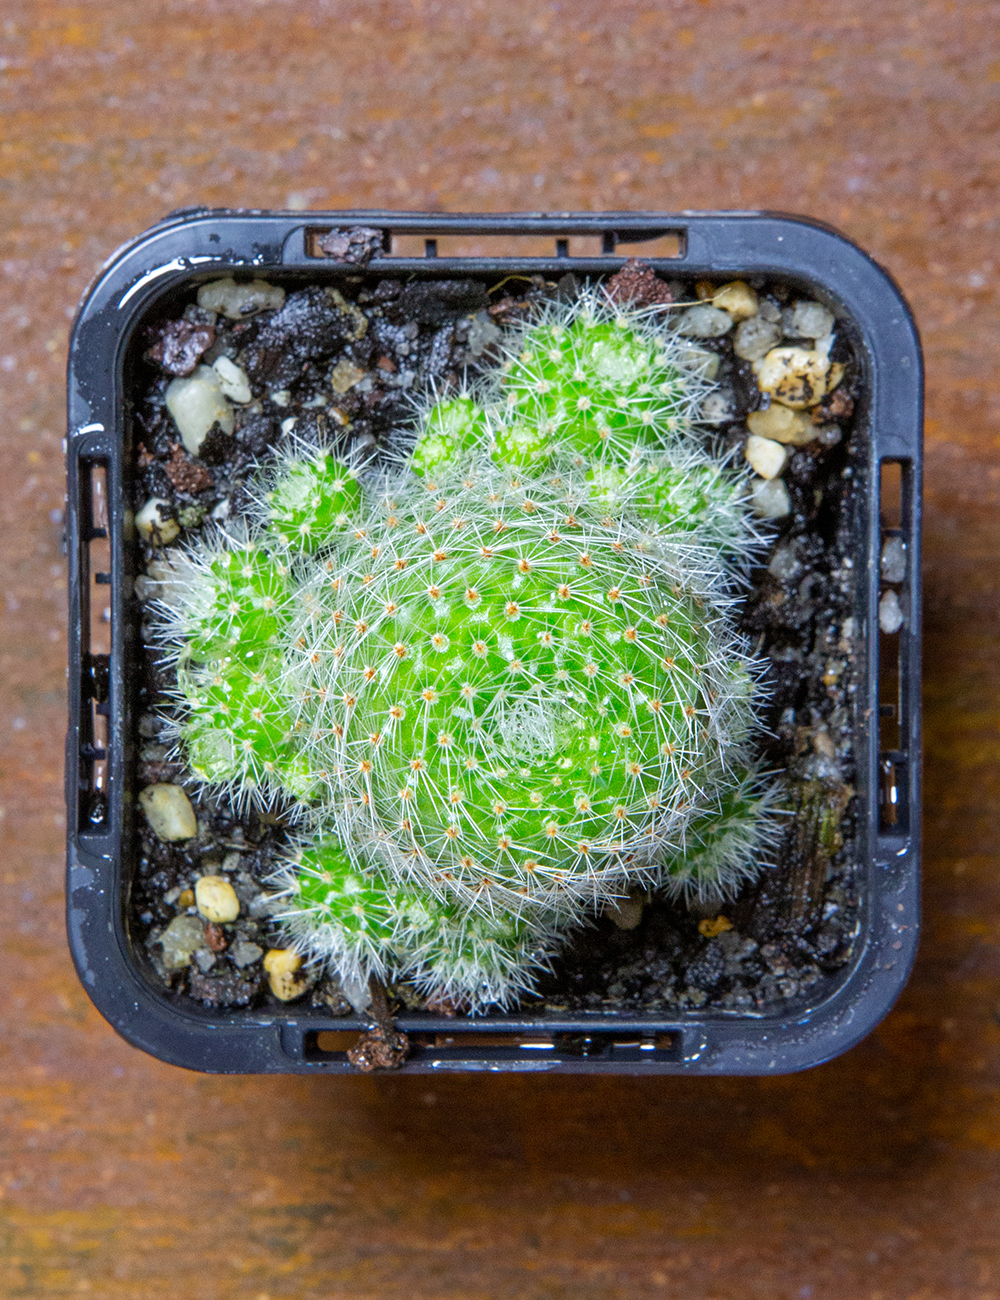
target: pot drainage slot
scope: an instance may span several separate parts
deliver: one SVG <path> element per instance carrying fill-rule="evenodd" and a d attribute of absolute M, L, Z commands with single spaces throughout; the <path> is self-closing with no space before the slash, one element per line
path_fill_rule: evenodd
<path fill-rule="evenodd" d="M 79 744 L 78 829 L 81 834 L 106 834 L 108 815 L 108 764 L 110 700 L 111 610 L 110 606 L 111 552 L 108 523 L 107 462 L 95 460 L 82 462 L 80 478 L 80 580 L 81 626 L 84 639 L 81 657 Z"/>
<path fill-rule="evenodd" d="M 605 251 L 630 258 L 657 259 L 680 259 L 686 255 L 686 243 L 685 232 L 678 230 L 661 232 L 625 231 L 605 237 Z M 606 246 L 610 237 L 610 247 Z"/>
<path fill-rule="evenodd" d="M 680 1033 L 651 1030 L 625 1034 L 619 1033 L 580 1031 L 537 1033 L 526 1031 L 464 1030 L 426 1031 L 408 1029 L 411 1062 L 432 1062 L 440 1066 L 456 1062 L 525 1062 L 546 1060 L 552 1064 L 590 1059 L 611 1063 L 679 1061 L 683 1059 L 682 1040 Z M 308 1062 L 346 1062 L 348 1050 L 359 1040 L 359 1030 L 306 1030 L 301 1037 L 301 1055 Z M 286 1049 L 296 1056 L 295 1044 L 285 1042 Z M 287 1026 L 282 1036 L 284 1042 L 288 1035 Z"/>
<path fill-rule="evenodd" d="M 914 651 L 910 623 L 912 616 L 911 544 L 912 540 L 912 461 L 882 460 L 880 475 L 880 540 L 878 610 L 878 694 L 879 816 L 881 833 L 903 837 L 909 833 L 909 760 L 911 717 L 910 684 L 913 679 L 909 660 Z"/>

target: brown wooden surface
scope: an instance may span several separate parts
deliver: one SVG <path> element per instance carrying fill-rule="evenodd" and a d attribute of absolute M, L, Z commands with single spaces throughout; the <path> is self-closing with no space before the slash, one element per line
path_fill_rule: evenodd
<path fill-rule="evenodd" d="M 1000 388 L 997 381 L 1000 74 L 997 4 L 938 0 L 776 0 L 772 2 L 568 0 L 329 2 L 7 0 L 0 13 L 0 263 L 0 537 L 6 605 L 0 637 L 2 1129 L 0 1287 L 4 1296 L 189 1297 L 199 1300 L 676 1297 L 686 1300 L 986 1300 L 1000 1295 L 1000 968 L 997 497 L 1000 480 Z M 157 1064 L 119 1041 L 91 1007 L 71 968 L 62 935 L 62 787 L 65 585 L 59 548 L 64 345 L 76 297 L 115 246 L 173 207 L 195 203 L 271 206 L 378 205 L 438 209 L 768 207 L 813 214 L 839 225 L 893 270 L 918 313 L 928 357 L 926 932 L 916 973 L 900 1005 L 873 1037 L 842 1059 L 800 1077 L 739 1081 L 518 1078 L 207 1079 Z"/>

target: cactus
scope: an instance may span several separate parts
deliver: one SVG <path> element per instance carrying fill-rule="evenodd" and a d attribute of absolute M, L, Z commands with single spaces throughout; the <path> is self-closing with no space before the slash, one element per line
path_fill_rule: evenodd
<path fill-rule="evenodd" d="M 212 537 L 180 559 L 161 611 L 162 636 L 178 660 L 179 743 L 194 775 L 242 802 L 283 800 L 302 820 L 301 842 L 279 873 L 286 927 L 295 945 L 355 984 L 369 974 L 412 979 L 422 990 L 477 1008 L 517 997 L 549 959 L 561 932 L 639 881 L 702 895 L 728 893 L 761 866 L 772 830 L 773 786 L 753 771 L 751 751 L 760 693 L 756 670 L 731 622 L 731 593 L 760 539 L 751 525 L 743 477 L 707 447 L 695 420 L 708 386 L 676 341 L 646 314 L 619 312 L 590 290 L 571 308 L 552 306 L 508 340 L 504 365 L 474 388 L 429 401 L 418 413 L 411 454 L 390 477 L 358 472 L 322 448 L 296 443 L 264 471 L 250 529 Z"/>

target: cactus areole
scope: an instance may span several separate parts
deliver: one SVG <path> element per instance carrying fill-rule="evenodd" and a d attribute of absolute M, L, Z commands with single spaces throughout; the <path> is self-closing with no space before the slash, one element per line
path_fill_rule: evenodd
<path fill-rule="evenodd" d="M 766 864 L 775 786 L 753 768 L 760 676 L 733 624 L 733 604 L 758 543 L 742 474 L 714 452 L 697 416 L 711 385 L 664 313 L 622 311 L 591 289 L 570 306 L 553 306 L 505 338 L 503 364 L 474 387 L 422 403 L 401 464 L 347 465 L 328 448 L 294 443 L 261 470 L 251 519 L 193 547 L 177 561 L 160 612 L 161 635 L 177 661 L 177 740 L 191 774 L 240 802 L 279 803 L 296 817 L 298 846 L 278 874 L 290 942 L 354 987 L 371 976 L 411 979 L 425 993 L 473 1010 L 514 1000 L 549 961 L 566 929 L 640 884 L 721 898 Z"/>

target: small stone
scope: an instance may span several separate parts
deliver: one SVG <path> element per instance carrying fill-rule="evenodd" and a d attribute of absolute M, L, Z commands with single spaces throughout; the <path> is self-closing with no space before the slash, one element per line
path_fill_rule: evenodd
<path fill-rule="evenodd" d="M 734 321 L 741 322 L 756 315 L 758 311 L 757 295 L 749 285 L 742 281 L 738 280 L 722 285 L 710 299 L 713 306 L 728 313 Z"/>
<path fill-rule="evenodd" d="M 759 301 L 759 314 L 764 321 L 776 324 L 781 321 L 782 315 L 780 306 L 770 298 L 765 298 Z"/>
<path fill-rule="evenodd" d="M 822 403 L 811 411 L 811 417 L 815 423 L 821 424 L 829 421 L 848 420 L 852 414 L 854 407 L 854 400 L 845 389 L 837 388 L 835 392 L 831 390 L 833 386 L 828 375 L 827 394 Z"/>
<path fill-rule="evenodd" d="M 204 934 L 202 924 L 195 916 L 179 915 L 171 920 L 160 937 L 159 942 L 162 946 L 164 967 L 169 971 L 182 969 L 188 965 L 194 952 L 204 945 Z"/>
<path fill-rule="evenodd" d="M 830 366 L 829 360 L 816 352 L 794 347 L 773 348 L 755 367 L 760 391 L 768 394 L 775 400 L 795 409 L 802 409 L 819 404 L 826 391 L 826 379 Z"/>
<path fill-rule="evenodd" d="M 373 256 L 378 256 L 383 250 L 383 232 L 379 229 L 363 227 L 356 227 L 346 230 L 333 230 L 318 239 L 318 248 L 327 256 L 339 261 L 366 266 Z"/>
<path fill-rule="evenodd" d="M 883 545 L 880 562 L 881 573 L 883 580 L 889 583 L 902 583 L 906 575 L 906 548 L 903 539 L 898 536 L 893 536 L 886 539 Z"/>
<path fill-rule="evenodd" d="M 758 314 L 742 321 L 737 329 L 734 341 L 734 352 L 742 359 L 751 361 L 760 360 L 781 341 L 781 327 Z"/>
<path fill-rule="evenodd" d="M 177 899 L 177 906 L 179 910 L 184 910 L 195 906 L 195 898 L 194 891 L 189 888 L 185 888 L 180 893 Z"/>
<path fill-rule="evenodd" d="M 242 939 L 239 939 L 230 949 L 230 958 L 237 967 L 242 968 L 252 964 L 261 958 L 264 954 L 264 950 L 256 943 Z"/>
<path fill-rule="evenodd" d="M 828 449 L 838 444 L 842 438 L 842 431 L 839 425 L 834 423 L 816 424 L 816 439 L 823 448 Z"/>
<path fill-rule="evenodd" d="M 677 328 L 677 333 L 685 337 L 710 338 L 724 336 L 732 327 L 734 322 L 730 315 L 706 302 L 689 308 L 682 313 Z"/>
<path fill-rule="evenodd" d="M 216 963 L 216 955 L 209 947 L 200 947 L 193 952 L 193 959 L 199 970 L 204 974 L 208 972 Z"/>
<path fill-rule="evenodd" d="M 161 841 L 171 842 L 189 839 L 197 834 L 197 822 L 194 811 L 187 794 L 182 787 L 175 784 L 160 783 L 147 786 L 139 793 L 139 803 L 153 832 Z"/>
<path fill-rule="evenodd" d="M 310 987 L 311 981 L 298 976 L 302 963 L 302 955 L 290 949 L 271 949 L 264 955 L 263 964 L 272 993 L 279 1001 L 288 1002 L 300 997 Z"/>
<path fill-rule="evenodd" d="M 223 395 L 232 401 L 242 405 L 253 401 L 248 377 L 245 371 L 226 356 L 222 355 L 215 360 L 212 367 L 218 377 L 219 386 Z"/>
<path fill-rule="evenodd" d="M 787 487 L 780 478 L 770 480 L 759 480 L 753 483 L 750 490 L 751 503 L 755 514 L 761 519 L 776 520 L 788 516 L 791 511 L 791 504 Z"/>
<path fill-rule="evenodd" d="M 646 896 L 644 888 L 633 888 L 627 897 L 612 900 L 606 903 L 603 914 L 609 918 L 618 929 L 628 931 L 637 928 L 642 919 Z"/>
<path fill-rule="evenodd" d="M 890 588 L 882 596 L 879 603 L 879 627 L 884 634 L 892 635 L 899 631 L 904 622 L 904 615 L 899 603 L 897 593 Z"/>
<path fill-rule="evenodd" d="M 773 479 L 779 476 L 784 468 L 788 457 L 788 452 L 782 444 L 771 439 L 752 434 L 748 437 L 744 454 L 745 458 L 755 472 L 765 479 Z"/>
<path fill-rule="evenodd" d="M 803 446 L 817 438 L 819 432 L 806 414 L 775 402 L 765 409 L 752 412 L 747 416 L 747 426 L 753 434 L 788 445 Z"/>
<path fill-rule="evenodd" d="M 708 395 L 703 401 L 700 411 L 700 417 L 705 423 L 716 426 L 734 418 L 734 412 L 730 399 L 724 392 L 715 392 Z"/>
<path fill-rule="evenodd" d="M 699 922 L 698 927 L 699 933 L 707 938 L 714 939 L 725 932 L 733 929 L 732 922 L 722 914 L 713 919 L 704 919 Z"/>
<path fill-rule="evenodd" d="M 272 403 L 282 408 L 287 407 L 291 401 L 291 395 L 289 391 L 285 389 L 279 389 L 269 392 L 268 397 Z"/>
<path fill-rule="evenodd" d="M 166 388 L 165 399 L 168 412 L 172 417 L 187 451 L 196 456 L 209 432 L 217 425 L 226 435 L 232 435 L 235 423 L 234 413 L 222 392 L 218 375 L 212 367 L 202 365 L 190 377 L 174 379 Z"/>
<path fill-rule="evenodd" d="M 235 890 L 230 882 L 222 876 L 214 875 L 204 875 L 195 882 L 195 900 L 199 911 L 206 920 L 217 923 L 228 923 L 234 921 L 239 916 L 240 904 Z"/>
<path fill-rule="evenodd" d="M 799 300 L 794 304 L 791 320 L 792 328 L 796 336 L 816 340 L 831 334 L 835 324 L 835 318 L 832 312 L 816 300 Z"/>
<path fill-rule="evenodd" d="M 208 922 L 204 925 L 205 941 L 209 949 L 214 953 L 219 953 L 225 951 L 228 945 L 225 933 L 220 924 L 213 922 Z"/>
<path fill-rule="evenodd" d="M 803 566 L 796 553 L 796 547 L 793 539 L 777 547 L 768 566 L 768 572 L 779 581 L 785 583 L 793 582 L 802 574 Z"/>
<path fill-rule="evenodd" d="M 154 546 L 167 546 L 178 537 L 181 531 L 179 523 L 170 514 L 172 508 L 169 502 L 163 499 L 154 497 L 148 500 L 135 517 L 136 528 L 143 540 Z"/>
<path fill-rule="evenodd" d="M 493 322 L 486 311 L 481 311 L 469 318 L 469 325 L 467 339 L 468 351 L 475 357 L 481 356 L 489 346 L 499 341 L 502 332 Z"/>
<path fill-rule="evenodd" d="M 344 394 L 361 381 L 365 376 L 365 372 L 346 358 L 342 358 L 332 369 L 329 376 L 329 382 L 332 389 L 339 394 Z"/>
<path fill-rule="evenodd" d="M 279 310 L 285 302 L 285 290 L 259 279 L 237 284 L 233 277 L 227 277 L 202 286 L 198 292 L 198 305 L 206 310 L 218 312 L 233 320 L 241 320 L 262 310 Z"/>

